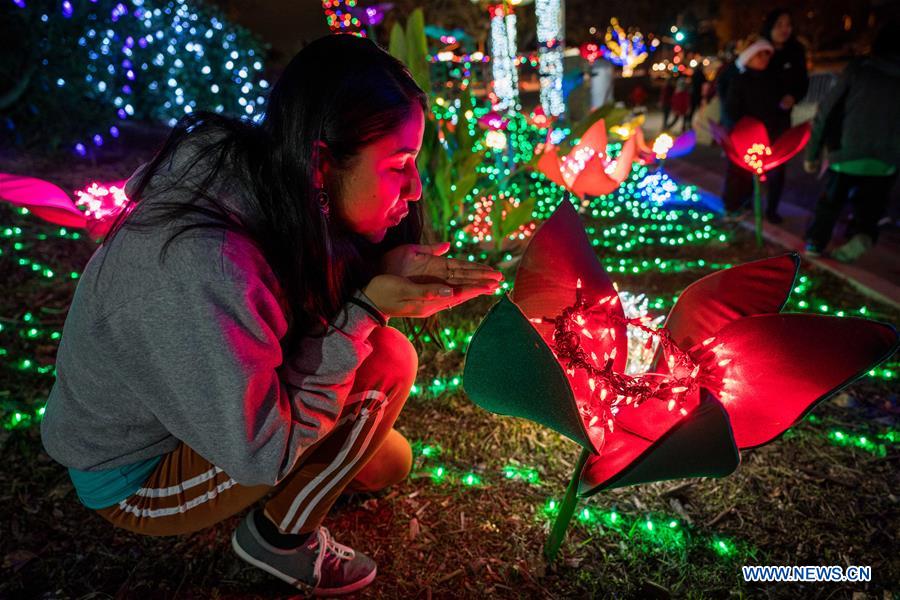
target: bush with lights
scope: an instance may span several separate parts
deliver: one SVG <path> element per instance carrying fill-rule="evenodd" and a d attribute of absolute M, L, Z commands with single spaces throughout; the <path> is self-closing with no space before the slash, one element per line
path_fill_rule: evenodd
<path fill-rule="evenodd" d="M 265 48 L 247 29 L 228 23 L 221 12 L 200 2 L 188 3 L 184 0 L 95 0 L 89 3 L 47 0 L 15 0 L 1 8 L 5 44 L 0 69 L 9 84 L 0 89 L 0 105 L 5 111 L 3 135 L 10 143 L 46 151 L 69 149 L 84 157 L 120 134 L 121 122 L 130 119 L 159 121 L 170 125 L 186 113 L 202 108 L 251 118 L 262 112 L 267 84 L 261 77 Z"/>

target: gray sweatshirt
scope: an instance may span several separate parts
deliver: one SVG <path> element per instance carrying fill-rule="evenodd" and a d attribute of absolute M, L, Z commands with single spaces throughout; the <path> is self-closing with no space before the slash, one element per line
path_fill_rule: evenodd
<path fill-rule="evenodd" d="M 277 280 L 259 248 L 247 236 L 219 230 L 194 230 L 175 239 L 161 265 L 158 259 L 160 248 L 171 232 L 169 226 L 147 231 L 122 229 L 112 241 L 97 248 L 79 282 L 66 319 L 57 358 L 57 379 L 51 391 L 41 426 L 42 443 L 49 455 L 64 466 L 89 471 L 118 467 L 170 452 L 182 441 L 243 485 L 274 484 L 285 478 L 305 449 L 331 431 L 348 395 L 357 368 L 373 349 L 367 338 L 378 322 L 358 305 L 348 303 L 324 337 L 304 338 L 290 354 L 283 357 L 279 342 L 286 332 L 286 302 Z M 181 173 L 196 148 L 187 143 L 152 181 L 141 202 L 189 198 L 185 188 L 159 191 L 159 182 Z M 224 178 L 214 192 L 238 213 L 242 208 L 240 182 Z M 126 183 L 126 193 L 132 191 L 141 168 Z M 107 259 L 99 275 L 100 258 Z"/>

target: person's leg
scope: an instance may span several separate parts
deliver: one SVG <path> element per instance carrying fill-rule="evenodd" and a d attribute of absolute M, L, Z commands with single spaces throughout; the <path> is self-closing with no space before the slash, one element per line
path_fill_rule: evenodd
<path fill-rule="evenodd" d="M 136 493 L 115 505 L 98 511 L 99 515 L 118 527 L 137 533 L 153 536 L 178 535 L 199 531 L 240 512 L 267 494 L 273 488 L 264 485 L 256 486 L 240 486 L 220 468 L 206 460 L 183 442 L 175 450 L 164 456 L 148 479 Z"/>
<path fill-rule="evenodd" d="M 369 337 L 374 350 L 357 372 L 348 402 L 354 402 L 353 409 L 343 416 L 335 432 L 302 457 L 300 463 L 275 491 L 265 506 L 265 513 L 283 534 L 302 534 L 316 530 L 339 495 L 379 451 L 386 440 L 390 440 L 390 453 L 378 458 L 358 483 L 362 486 L 369 484 L 377 485 L 405 477 L 412 462 L 405 440 L 391 433 L 393 425 L 407 398 L 417 371 L 417 357 L 414 349 L 405 336 L 395 329 L 383 326 Z"/>
<path fill-rule="evenodd" d="M 851 239 L 854 235 L 861 234 L 868 236 L 874 244 L 877 240 L 879 231 L 878 223 L 886 211 L 890 196 L 890 191 L 897 178 L 896 174 L 888 176 L 861 176 L 857 178 L 857 188 L 852 196 L 853 216 L 847 228 L 847 237 Z"/>
<path fill-rule="evenodd" d="M 723 204 L 727 212 L 732 213 L 740 210 L 748 200 L 752 193 L 753 180 L 751 175 L 745 170 L 728 161 L 724 180 L 722 196 Z"/>
<path fill-rule="evenodd" d="M 241 522 L 232 535 L 232 545 L 237 555 L 247 562 L 298 587 L 304 584 L 314 586 L 314 594 L 335 595 L 354 592 L 369 584 L 376 576 L 377 564 L 363 553 L 337 542 L 326 528 L 320 525 L 336 498 L 353 480 L 356 486 L 379 487 L 407 476 L 411 463 L 411 452 L 404 438 L 392 428 L 413 384 L 417 369 L 417 355 L 406 337 L 394 329 L 383 327 L 375 330 L 369 339 L 374 350 L 357 371 L 347 403 L 333 432 L 302 456 L 300 462 L 277 488 L 262 510 L 254 509 Z"/>
<path fill-rule="evenodd" d="M 851 178 L 844 174 L 829 170 L 825 189 L 816 205 L 812 221 L 807 229 L 805 236 L 808 243 L 819 251 L 825 250 L 832 236 L 834 227 L 840 214 L 842 208 L 847 199 L 852 186 Z"/>
<path fill-rule="evenodd" d="M 846 232 L 847 242 L 836 248 L 832 255 L 837 260 L 848 263 L 854 262 L 866 253 L 876 243 L 878 236 L 878 223 L 888 204 L 889 192 L 896 176 L 855 176 L 855 188 L 850 198 L 853 205 L 853 215 Z"/>
<path fill-rule="evenodd" d="M 770 171 L 767 175 L 767 194 L 766 215 L 769 220 L 773 222 L 780 222 L 781 219 L 778 213 L 778 207 L 783 192 L 785 180 L 785 166 L 782 165 Z"/>
<path fill-rule="evenodd" d="M 285 488 L 291 488 L 274 506 L 297 494 L 304 479 L 319 476 L 330 484 L 336 475 L 342 476 L 331 492 L 318 499 L 317 493 L 309 496 L 317 503 L 316 517 L 321 517 L 347 483 L 371 460 L 372 464 L 353 487 L 370 490 L 404 479 L 411 464 L 411 450 L 402 435 L 392 431 L 392 425 L 404 403 L 415 377 L 417 357 L 409 341 L 394 328 L 377 328 L 369 338 L 373 345 L 373 352 L 360 367 L 339 425 L 303 455 L 292 473 L 276 486 L 243 486 L 185 444 L 165 456 L 141 488 L 134 494 L 116 505 L 96 511 L 105 519 L 126 530 L 152 536 L 177 535 L 199 531 L 242 511 L 274 490 L 277 499 Z M 381 449 L 386 438 L 391 443 Z M 303 476 L 295 477 L 302 470 Z"/>
<path fill-rule="evenodd" d="M 382 445 L 356 475 L 347 487 L 345 491 L 360 492 L 375 492 L 401 482 L 407 477 L 412 467 L 413 457 L 411 446 L 405 437 L 395 429 L 390 429 Z"/>

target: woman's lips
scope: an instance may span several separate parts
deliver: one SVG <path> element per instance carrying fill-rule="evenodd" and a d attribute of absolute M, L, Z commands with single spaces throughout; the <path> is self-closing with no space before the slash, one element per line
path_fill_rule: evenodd
<path fill-rule="evenodd" d="M 393 226 L 397 225 L 408 215 L 408 211 L 403 211 L 403 212 L 397 215 L 390 217 L 390 220 Z"/>

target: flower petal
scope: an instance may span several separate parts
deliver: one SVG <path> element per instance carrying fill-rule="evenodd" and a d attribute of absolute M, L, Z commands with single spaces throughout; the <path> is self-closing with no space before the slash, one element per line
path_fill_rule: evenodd
<path fill-rule="evenodd" d="M 687 132 L 682 134 L 676 138 L 671 149 L 667 153 L 667 158 L 674 158 L 686 155 L 692 151 L 696 144 L 696 133 L 693 129 Z"/>
<path fill-rule="evenodd" d="M 580 139 L 578 143 L 574 146 L 569 154 L 574 154 L 580 150 L 586 148 L 591 148 L 595 155 L 600 154 L 601 158 L 605 158 L 607 146 L 607 132 L 604 118 L 600 119 L 589 128 Z"/>
<path fill-rule="evenodd" d="M 655 440 L 687 416 L 681 413 L 681 408 L 688 412 L 692 411 L 700 404 L 700 392 L 696 385 L 693 390 L 686 392 L 683 401 L 677 404 L 670 411 L 667 401 L 656 398 L 652 398 L 645 401 L 635 408 L 633 404 L 621 407 L 615 418 L 615 427 L 623 429 L 648 440 Z"/>
<path fill-rule="evenodd" d="M 769 160 L 765 162 L 765 170 L 770 170 L 786 162 L 800 151 L 806 144 L 810 136 L 810 122 L 805 122 L 788 130 L 778 138 L 772 147 L 772 155 Z"/>
<path fill-rule="evenodd" d="M 570 189 L 581 198 L 588 196 L 601 196 L 609 194 L 614 191 L 619 187 L 620 183 L 605 172 L 602 161 L 597 158 L 592 158 L 574 181 Z"/>
<path fill-rule="evenodd" d="M 561 162 L 558 153 L 558 149 L 554 146 L 547 146 L 541 155 L 536 165 L 536 169 L 551 181 L 563 187 L 567 187 L 561 172 Z"/>
<path fill-rule="evenodd" d="M 644 135 L 642 127 L 638 126 L 635 129 L 634 135 L 631 137 L 635 138 L 637 150 L 641 153 L 648 154 L 655 157 L 651 147 L 647 145 Z"/>
<path fill-rule="evenodd" d="M 730 415 L 738 447 L 744 448 L 762 445 L 774 439 L 790 427 L 817 403 L 840 389 L 892 354 L 897 346 L 897 333 L 892 326 L 870 320 L 798 314 L 748 316 L 728 324 L 717 333 L 712 343 L 696 347 L 691 353 L 701 366 L 700 383 L 719 399 Z"/>
<path fill-rule="evenodd" d="M 567 198 L 559 206 L 551 217 L 541 225 L 533 236 L 519 264 L 515 278 L 515 287 L 511 297 L 528 319 L 555 317 L 575 302 L 577 285 L 581 280 L 582 292 L 587 301 L 596 308 L 592 313 L 591 323 L 600 328 L 613 329 L 610 334 L 584 340 L 586 350 L 595 352 L 598 357 L 616 350 L 615 371 L 624 371 L 627 354 L 627 338 L 623 309 L 617 293 L 605 270 L 598 260 L 587 237 L 581 220 Z M 553 324 L 536 327 L 548 345 L 552 347 Z"/>
<path fill-rule="evenodd" d="M 749 148 L 756 144 L 761 144 L 765 146 L 770 146 L 770 142 L 768 134 L 764 124 L 759 120 L 748 116 L 740 118 L 730 133 L 730 138 L 737 153 L 743 162 L 743 156 Z"/>
<path fill-rule="evenodd" d="M 568 379 L 550 349 L 514 303 L 505 295 L 487 314 L 472 338 L 467 352 L 463 377 L 465 391 L 476 404 L 494 413 L 526 418 L 551 428 L 594 452 L 598 450 L 592 443 L 577 408 Z"/>
<path fill-rule="evenodd" d="M 18 206 L 24 207 L 39 217 L 49 222 L 66 227 L 85 228 L 87 220 L 83 212 L 78 209 L 70 197 L 61 188 L 44 180 L 4 173 L 0 173 L 0 197 Z"/>
<path fill-rule="evenodd" d="M 648 440 L 619 429 L 606 435 L 606 441 L 600 454 L 590 457 L 581 474 L 579 485 L 579 495 L 590 496 L 600 491 L 644 483 L 691 477 L 722 477 L 733 472 L 741 462 L 726 412 L 719 402 L 708 395 L 693 411 L 655 440 Z"/>
<path fill-rule="evenodd" d="M 780 312 L 792 290 L 800 260 L 796 252 L 780 256 L 754 261 L 709 274 L 688 286 L 679 296 L 664 325 L 678 347 L 686 351 L 712 336 L 728 323 L 747 316 Z"/>
<path fill-rule="evenodd" d="M 619 155 L 616 159 L 616 167 L 610 175 L 617 183 L 617 185 L 624 181 L 632 169 L 632 165 L 635 159 L 636 147 L 636 141 L 633 137 L 626 140 L 623 144 L 622 149 Z"/>

